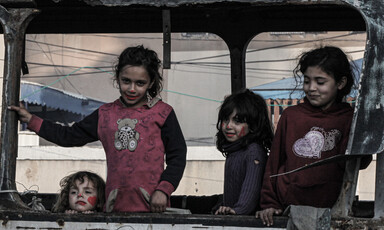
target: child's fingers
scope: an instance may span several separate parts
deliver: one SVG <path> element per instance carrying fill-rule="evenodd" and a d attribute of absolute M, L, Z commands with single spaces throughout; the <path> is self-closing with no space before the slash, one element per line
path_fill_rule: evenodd
<path fill-rule="evenodd" d="M 266 223 L 267 221 L 267 226 L 269 226 L 273 225 L 273 216 L 274 212 L 273 211 L 269 211 L 267 214 L 266 219 L 267 217 Z"/>
<path fill-rule="evenodd" d="M 260 218 L 264 225 L 270 226 L 273 225 L 273 217 L 275 211 L 277 211 L 273 208 L 270 208 L 260 211 L 257 212 L 256 215 L 257 218 Z"/>
<path fill-rule="evenodd" d="M 21 108 L 13 105 L 6 107 L 10 110 L 18 112 L 20 109 Z"/>
<path fill-rule="evenodd" d="M 224 206 L 220 206 L 216 212 L 217 215 L 223 215 L 224 213 L 224 209 L 223 211 Z"/>
<path fill-rule="evenodd" d="M 262 211 L 264 212 L 260 213 L 260 218 L 262 221 L 264 225 L 268 225 L 268 227 L 270 223 L 269 222 L 268 216 L 266 211 Z"/>
<path fill-rule="evenodd" d="M 157 190 L 152 194 L 151 199 L 150 205 L 152 213 L 153 212 L 164 212 L 166 208 L 167 202 L 167 196 L 162 192 Z"/>
<path fill-rule="evenodd" d="M 236 214 L 235 210 L 234 210 L 231 208 L 229 208 L 229 214 L 234 215 Z"/>
<path fill-rule="evenodd" d="M 220 206 L 218 210 L 215 213 L 215 215 L 225 215 L 232 214 L 236 214 L 236 213 L 232 208 L 224 206 Z"/>

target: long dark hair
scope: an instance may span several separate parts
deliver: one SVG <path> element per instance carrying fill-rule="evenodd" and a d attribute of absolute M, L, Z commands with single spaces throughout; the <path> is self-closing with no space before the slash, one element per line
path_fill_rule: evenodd
<path fill-rule="evenodd" d="M 94 173 L 87 171 L 80 171 L 75 173 L 74 173 L 63 178 L 60 182 L 61 191 L 59 195 L 55 204 L 52 209 L 53 212 L 62 213 L 70 209 L 69 200 L 69 194 L 70 188 L 76 184 L 76 180 L 79 180 L 81 183 L 84 182 L 84 178 L 86 178 L 93 183 L 97 191 L 97 200 L 96 211 L 100 212 L 103 211 L 105 200 L 105 183 L 103 179 L 98 175 Z"/>
<path fill-rule="evenodd" d="M 216 135 L 216 145 L 218 150 L 223 153 L 224 157 L 228 155 L 223 148 L 223 146 L 227 141 L 222 131 L 222 123 L 230 117 L 235 109 L 237 113 L 236 115 L 239 121 L 248 123 L 249 133 L 245 136 L 241 138 L 241 145 L 245 147 L 252 143 L 257 143 L 263 147 L 267 151 L 270 149 L 273 137 L 273 128 L 269 119 L 267 107 L 265 100 L 259 95 L 254 93 L 248 89 L 244 89 L 225 98 L 225 99 L 220 108 L 218 115 L 218 120 L 216 126 L 218 131 Z"/>
<path fill-rule="evenodd" d="M 297 86 L 302 83 L 302 76 L 306 71 L 308 67 L 318 66 L 320 69 L 335 79 L 336 83 L 340 82 L 343 77 L 346 77 L 347 81 L 345 87 L 338 91 L 335 102 L 341 102 L 344 97 L 349 94 L 351 90 L 355 83 L 355 75 L 353 70 L 357 69 L 355 65 L 349 61 L 347 56 L 340 48 L 332 46 L 325 46 L 323 47 L 317 48 L 304 53 L 299 56 L 299 60 L 297 65 L 293 72 L 296 80 Z"/>
<path fill-rule="evenodd" d="M 140 45 L 140 46 L 126 48 L 120 55 L 117 63 L 114 67 L 115 75 L 115 80 L 117 81 L 119 77 L 121 71 L 124 67 L 128 65 L 133 66 L 141 66 L 145 68 L 150 77 L 151 82 L 153 82 L 152 88 L 147 89 L 151 97 L 157 96 L 162 90 L 162 81 L 163 79 L 160 73 L 161 62 L 156 52 Z"/>

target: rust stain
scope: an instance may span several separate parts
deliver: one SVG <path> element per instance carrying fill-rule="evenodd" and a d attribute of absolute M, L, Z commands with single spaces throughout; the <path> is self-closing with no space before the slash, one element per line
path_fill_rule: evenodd
<path fill-rule="evenodd" d="M 63 219 L 59 219 L 55 222 L 57 222 L 59 226 L 63 227 L 65 225 L 65 221 Z"/>

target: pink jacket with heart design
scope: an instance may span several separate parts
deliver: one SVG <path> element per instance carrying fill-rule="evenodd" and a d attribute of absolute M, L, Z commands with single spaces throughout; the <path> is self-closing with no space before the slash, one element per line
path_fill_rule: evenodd
<path fill-rule="evenodd" d="M 273 208 L 284 210 L 288 205 L 304 205 L 318 207 L 332 207 L 338 198 L 343 178 L 345 166 L 344 162 L 331 163 L 276 177 L 270 177 L 270 176 L 290 171 L 322 159 L 345 153 L 347 146 L 353 114 L 353 110 L 349 104 L 345 103 L 337 103 L 325 110 L 312 106 L 305 97 L 304 103 L 287 108 L 283 113 L 280 118 L 267 164 L 261 194 L 261 203 L 260 205 L 262 209 Z"/>

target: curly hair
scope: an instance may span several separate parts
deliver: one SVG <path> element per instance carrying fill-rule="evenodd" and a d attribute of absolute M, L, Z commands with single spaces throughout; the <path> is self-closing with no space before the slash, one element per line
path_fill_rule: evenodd
<path fill-rule="evenodd" d="M 237 113 L 236 115 L 241 122 L 247 122 L 249 129 L 249 133 L 241 139 L 241 145 L 245 147 L 254 142 L 260 144 L 267 152 L 271 148 L 272 140 L 274 135 L 273 131 L 273 127 L 269 119 L 267 107 L 265 100 L 259 95 L 254 93 L 248 89 L 245 89 L 226 97 L 220 108 L 218 115 L 218 120 L 216 126 L 217 130 L 216 139 L 216 147 L 226 158 L 227 154 L 222 147 L 227 142 L 222 131 L 222 122 L 228 119 L 235 109 Z"/>
<path fill-rule="evenodd" d="M 149 74 L 150 78 L 153 83 L 152 87 L 148 90 L 149 96 L 153 97 L 157 96 L 162 90 L 162 81 L 163 79 L 160 73 L 161 62 L 156 52 L 147 48 L 144 48 L 142 44 L 139 46 L 126 48 L 120 55 L 117 61 L 117 63 L 114 67 L 115 76 L 114 77 L 116 81 L 118 80 L 120 73 L 124 67 L 128 65 L 133 66 L 141 66 L 146 69 L 147 73 Z"/>
<path fill-rule="evenodd" d="M 98 175 L 94 173 L 87 171 L 81 171 L 74 173 L 63 178 L 60 182 L 61 191 L 57 198 L 56 202 L 53 207 L 51 211 L 58 213 L 63 213 L 70 208 L 69 201 L 69 196 L 70 188 L 75 185 L 78 179 L 82 184 L 84 182 L 84 178 L 86 178 L 93 183 L 97 191 L 97 200 L 96 211 L 100 212 L 103 211 L 105 200 L 105 183 L 103 179 Z"/>
<path fill-rule="evenodd" d="M 306 71 L 308 67 L 317 66 L 323 71 L 334 78 L 337 83 L 341 81 L 343 77 L 346 77 L 347 81 L 346 85 L 342 89 L 338 91 L 335 102 L 341 102 L 343 98 L 349 94 L 351 90 L 355 83 L 355 74 L 353 70 L 357 70 L 356 66 L 350 62 L 347 56 L 340 48 L 332 46 L 325 46 L 323 47 L 317 48 L 304 53 L 300 55 L 298 63 L 293 72 L 295 77 L 296 83 L 296 87 L 302 83 L 302 76 Z"/>

